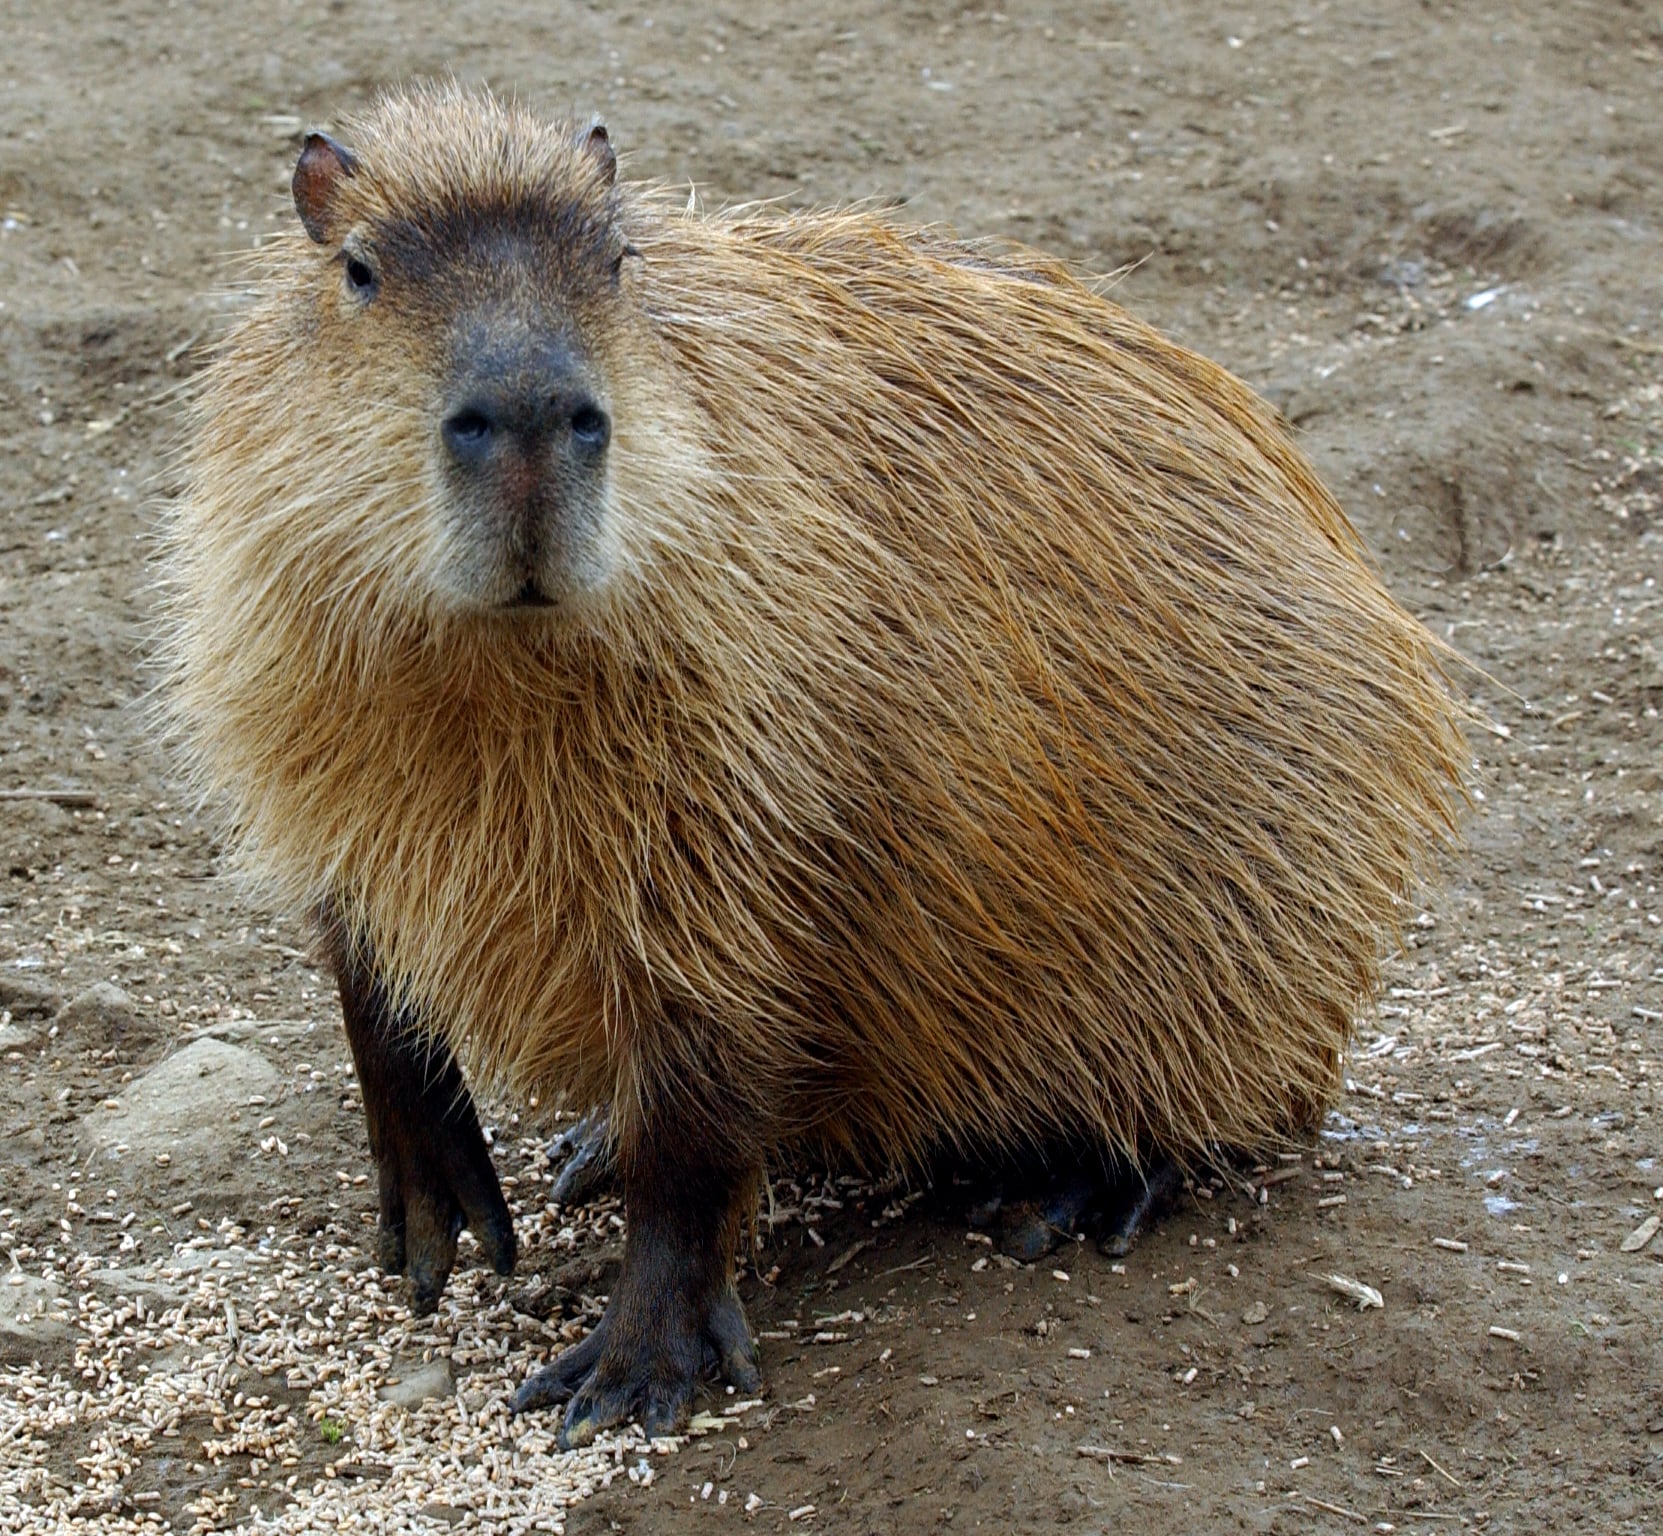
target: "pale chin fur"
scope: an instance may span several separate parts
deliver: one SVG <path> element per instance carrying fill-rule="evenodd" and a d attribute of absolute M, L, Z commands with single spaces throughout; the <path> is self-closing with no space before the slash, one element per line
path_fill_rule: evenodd
<path fill-rule="evenodd" d="M 596 516 L 585 518 L 540 562 L 535 572 L 537 589 L 548 601 L 540 604 L 515 601 L 526 583 L 526 572 L 492 541 L 468 536 L 456 525 L 468 516 L 461 508 L 439 539 L 430 584 L 442 607 L 470 616 L 499 618 L 506 622 L 534 623 L 592 618 L 610 606 L 615 588 L 625 579 L 632 564 L 617 531 L 618 512 L 609 505 Z"/>

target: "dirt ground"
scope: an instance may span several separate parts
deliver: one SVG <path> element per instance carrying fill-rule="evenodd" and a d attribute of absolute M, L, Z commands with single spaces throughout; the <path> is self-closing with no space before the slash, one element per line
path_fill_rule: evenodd
<path fill-rule="evenodd" d="M 0 1162 L 0 1529 L 330 1529 L 351 1510 L 380 1529 L 758 1530 L 1646 1531 L 1663 1519 L 1663 1182 L 1656 1083 L 1663 1067 L 1663 7 L 1634 0 L 1274 0 L 1253 6 L 1170 0 L 990 10 L 943 3 L 461 4 L 262 0 L 219 8 L 149 0 L 0 2 Z M 1361 1020 L 1345 1098 L 1315 1146 L 1237 1189 L 1201 1188 L 1120 1264 L 1086 1244 L 1032 1268 L 1009 1267 L 937 1201 L 777 1170 L 774 1220 L 743 1290 L 765 1345 L 766 1399 L 710 1403 L 701 1435 L 666 1455 L 619 1440 L 580 1460 L 553 1452 L 547 1419 L 508 1420 L 503 1403 L 523 1373 L 594 1316 L 618 1257 L 615 1209 L 549 1210 L 543 1122 L 529 1104 L 492 1107 L 525 1243 L 517 1277 L 459 1274 L 437 1319 L 416 1325 L 367 1263 L 375 1195 L 334 997 L 293 930 L 240 894 L 147 724 L 147 528 L 175 488 L 179 396 L 223 320 L 223 259 L 292 217 L 285 191 L 299 136 L 396 79 L 446 72 L 513 90 L 540 107 L 604 112 L 632 175 L 696 183 L 706 201 L 897 199 L 916 217 L 1035 243 L 1102 273 L 1130 264 L 1116 297 L 1239 373 L 1285 410 L 1408 603 L 1483 668 L 1470 851 L 1428 895 L 1377 1014 Z M 429 1402 L 405 1409 L 379 1395 L 425 1362 L 442 1378 Z M 1384 1305 L 1359 1309 L 1326 1276 L 1373 1286 Z"/>

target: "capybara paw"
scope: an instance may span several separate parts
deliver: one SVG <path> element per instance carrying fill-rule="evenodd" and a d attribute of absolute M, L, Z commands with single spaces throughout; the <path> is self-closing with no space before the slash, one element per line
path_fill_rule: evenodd
<path fill-rule="evenodd" d="M 620 1175 L 610 1134 L 609 1121 L 604 1111 L 596 1110 L 585 1115 L 555 1138 L 549 1149 L 550 1161 L 557 1161 L 564 1156 L 565 1161 L 548 1194 L 553 1203 L 564 1206 L 583 1205 L 603 1195 L 616 1192 L 620 1183 Z"/>
<path fill-rule="evenodd" d="M 390 1273 L 405 1273 L 411 1284 L 411 1309 L 420 1316 L 434 1310 L 455 1264 L 458 1236 L 465 1225 L 473 1232 L 485 1259 L 500 1275 L 512 1272 L 517 1256 L 512 1220 L 478 1125 L 459 1126 L 442 1122 L 419 1127 L 400 1127 L 378 1160 L 381 1211 L 377 1239 L 377 1262 Z"/>
<path fill-rule="evenodd" d="M 616 1326 L 610 1311 L 590 1335 L 526 1381 L 512 1401 L 515 1414 L 567 1402 L 559 1440 L 568 1449 L 589 1444 L 599 1432 L 637 1419 L 648 1436 L 674 1435 L 686 1426 L 698 1380 L 708 1371 L 745 1393 L 760 1391 L 762 1382 L 755 1343 L 737 1293 L 728 1285 L 709 1308 L 703 1331 L 685 1333 L 665 1327 L 663 1317 L 631 1336 Z"/>
<path fill-rule="evenodd" d="M 1013 1197 L 1005 1184 L 973 1202 L 968 1212 L 971 1226 L 991 1228 L 1000 1251 L 1023 1263 L 1035 1262 L 1065 1243 L 1090 1235 L 1100 1236 L 1103 1252 L 1122 1257 L 1137 1234 L 1165 1213 L 1183 1187 L 1182 1173 L 1171 1159 L 1158 1153 L 1142 1173 L 1124 1159 L 1088 1156 L 1069 1163 L 1058 1157 L 1049 1168 L 1016 1170 L 1014 1176 L 1020 1192 Z"/>
<path fill-rule="evenodd" d="M 1175 1162 L 1163 1156 L 1150 1166 L 1144 1176 L 1121 1190 L 1121 1199 L 1110 1211 L 1100 1243 L 1101 1251 L 1112 1257 L 1124 1257 L 1141 1231 L 1155 1222 L 1173 1206 L 1184 1189 L 1184 1174 Z"/>

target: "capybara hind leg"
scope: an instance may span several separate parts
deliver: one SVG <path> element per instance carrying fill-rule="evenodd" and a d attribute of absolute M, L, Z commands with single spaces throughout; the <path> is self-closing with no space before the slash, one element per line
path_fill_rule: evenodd
<path fill-rule="evenodd" d="M 615 1150 L 611 1142 L 609 1116 L 602 1110 L 593 1110 L 583 1116 L 556 1137 L 548 1150 L 551 1162 L 564 1158 L 564 1163 L 549 1192 L 550 1201 L 563 1206 L 579 1206 L 616 1191 L 620 1179 Z"/>
<path fill-rule="evenodd" d="M 1041 1169 L 1021 1169 L 986 1215 L 1002 1252 L 1023 1262 L 1034 1262 L 1061 1245 L 1082 1236 L 1100 1235 L 1104 1251 L 1123 1256 L 1139 1231 L 1166 1211 L 1182 1187 L 1182 1174 L 1170 1159 L 1159 1153 L 1141 1170 L 1123 1158 L 1064 1147 L 1047 1156 Z"/>
<path fill-rule="evenodd" d="M 1116 1202 L 1110 1209 L 1100 1243 L 1103 1252 L 1114 1257 L 1123 1257 L 1141 1231 L 1161 1218 L 1175 1203 L 1184 1186 L 1183 1172 L 1169 1156 L 1159 1155 L 1140 1173 L 1133 1173 L 1123 1179 L 1116 1191 Z"/>
<path fill-rule="evenodd" d="M 1055 1172 L 1037 1194 L 1003 1203 L 999 1213 L 997 1238 L 1001 1251 L 1025 1263 L 1034 1262 L 1083 1231 L 1093 1230 L 1100 1220 L 1106 1192 L 1104 1180 L 1096 1168 L 1088 1167 Z"/>
<path fill-rule="evenodd" d="M 674 1433 L 686 1424 L 696 1386 L 709 1365 L 741 1392 L 755 1392 L 762 1385 L 755 1343 L 734 1285 L 733 1258 L 743 1204 L 755 1194 L 752 1174 L 690 1164 L 685 1137 L 662 1135 L 625 1162 L 624 1179 L 628 1227 L 623 1265 L 606 1311 L 593 1333 L 523 1385 L 513 1403 L 517 1413 L 569 1400 L 559 1439 L 568 1448 L 587 1444 L 602 1430 L 636 1418 L 650 1436 Z"/>
<path fill-rule="evenodd" d="M 382 1269 L 410 1277 L 412 1309 L 419 1314 L 433 1311 L 455 1263 L 458 1233 L 467 1225 L 498 1274 L 513 1270 L 517 1249 L 511 1220 L 472 1101 L 453 1055 L 442 1045 L 425 1037 L 410 1019 L 394 1009 L 367 956 L 344 940 L 338 924 L 326 923 L 325 931 L 331 945 L 347 1034 L 364 1103 L 370 1147 L 378 1172 L 380 1207 L 377 1257 Z"/>

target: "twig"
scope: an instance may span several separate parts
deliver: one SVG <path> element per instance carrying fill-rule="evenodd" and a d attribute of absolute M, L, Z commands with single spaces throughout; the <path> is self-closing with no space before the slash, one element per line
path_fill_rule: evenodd
<path fill-rule="evenodd" d="M 1431 1455 L 1423 1450 L 1418 1452 L 1429 1465 L 1455 1487 L 1459 1488 L 1463 1486 L 1461 1482 L 1440 1465 Z"/>
<path fill-rule="evenodd" d="M 842 1269 L 858 1254 L 871 1245 L 871 1239 L 861 1239 L 856 1242 L 828 1265 L 827 1273 L 836 1273 Z"/>
<path fill-rule="evenodd" d="M 0 801 L 27 801 L 38 800 L 51 802 L 67 809 L 79 809 L 96 808 L 97 796 L 91 791 L 67 789 L 13 788 L 0 790 Z"/>
<path fill-rule="evenodd" d="M 1182 1460 L 1177 1456 L 1124 1451 L 1114 1448 L 1081 1444 L 1077 1448 L 1077 1454 L 1082 1457 L 1111 1463 L 1118 1462 L 1139 1464 L 1180 1465 Z"/>
<path fill-rule="evenodd" d="M 1296 1491 L 1297 1496 L 1313 1506 L 1362 1524 L 1368 1523 L 1367 1516 L 1301 1491 Z"/>

